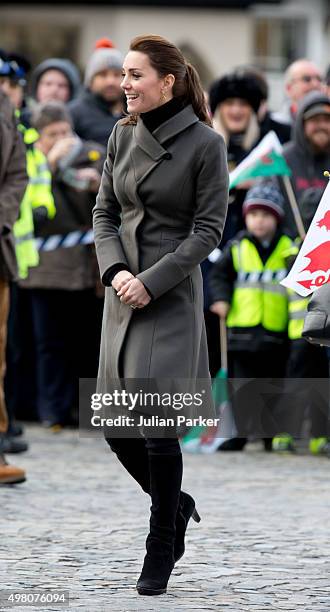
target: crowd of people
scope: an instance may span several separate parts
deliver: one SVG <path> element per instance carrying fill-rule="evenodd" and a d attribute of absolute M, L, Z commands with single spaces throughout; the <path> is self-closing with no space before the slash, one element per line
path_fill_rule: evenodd
<path fill-rule="evenodd" d="M 121 86 L 123 56 L 109 39 L 98 40 L 87 63 L 82 81 L 77 67 L 68 59 L 50 58 L 33 68 L 25 57 L 5 50 L 0 50 L 0 218 L 1 222 L 0 291 L 0 482 L 19 482 L 25 479 L 24 471 L 7 463 L 4 454 L 24 452 L 29 446 L 21 438 L 23 432 L 19 420 L 35 420 L 53 433 L 78 424 L 78 379 L 97 377 L 104 292 L 99 276 L 94 247 L 90 235 L 92 212 L 99 187 L 109 137 L 116 122 L 126 114 L 126 103 Z M 208 338 L 210 373 L 215 376 L 220 366 L 219 318 L 226 319 L 228 334 L 229 376 L 235 378 L 283 377 L 296 378 L 329 378 L 329 356 L 324 347 L 309 345 L 301 336 L 308 300 L 284 289 L 279 282 L 290 268 L 299 249 L 300 238 L 286 193 L 279 177 L 242 183 L 230 191 L 228 213 L 224 233 L 218 248 L 202 265 L 204 284 L 204 312 Z M 269 131 L 274 131 L 283 145 L 283 154 L 291 172 L 291 182 L 306 231 L 326 185 L 324 170 L 330 169 L 330 73 L 323 75 L 318 67 L 306 59 L 298 59 L 288 67 L 284 76 L 283 107 L 272 113 L 268 105 L 268 84 L 264 74 L 252 66 L 241 66 L 215 80 L 206 93 L 213 128 L 223 136 L 227 147 L 229 170 L 233 170 L 256 146 Z M 310 449 L 312 453 L 328 453 L 327 416 L 325 410 L 311 410 Z M 291 430 L 280 431 L 272 440 L 265 439 L 265 449 L 293 451 L 299 432 L 296 419 Z M 222 450 L 242 450 L 248 440 L 247 432 L 238 431 L 239 435 L 224 444 Z M 237 407 L 236 421 L 243 406 Z"/>

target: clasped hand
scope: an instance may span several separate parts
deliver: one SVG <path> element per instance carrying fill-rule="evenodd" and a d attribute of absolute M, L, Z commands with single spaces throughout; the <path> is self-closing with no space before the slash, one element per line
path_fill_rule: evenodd
<path fill-rule="evenodd" d="M 120 301 L 130 306 L 134 306 L 137 308 L 142 308 L 148 304 L 151 300 L 150 296 L 146 290 L 142 282 L 131 273 L 124 270 L 117 273 L 112 280 L 112 286 L 116 291 Z"/>

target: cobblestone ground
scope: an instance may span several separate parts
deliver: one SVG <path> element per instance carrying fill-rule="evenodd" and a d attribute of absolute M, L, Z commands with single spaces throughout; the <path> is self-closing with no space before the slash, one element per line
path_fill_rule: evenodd
<path fill-rule="evenodd" d="M 215 610 L 234 612 L 284 611 L 325 612 L 330 610 L 329 473 L 329 459 L 300 454 L 296 456 L 276 456 L 264 453 L 257 445 L 252 445 L 243 453 L 217 453 L 211 456 L 184 454 L 184 488 L 195 496 L 202 519 L 200 524 L 189 524 L 186 553 L 172 573 L 167 594 L 156 597 L 144 597 L 137 594 L 135 586 L 142 564 L 149 517 L 149 499 L 126 473 L 102 439 L 79 439 L 77 430 L 52 435 L 34 424 L 26 427 L 26 437 L 30 444 L 29 452 L 9 459 L 27 470 L 28 482 L 14 487 L 1 487 L 2 528 L 0 554 L 0 580 L 2 589 L 47 590 L 70 590 L 70 605 L 63 608 L 43 606 L 43 610 L 73 610 L 117 612 L 156 611 L 165 612 Z M 38 609 L 14 606 L 15 610 Z"/>

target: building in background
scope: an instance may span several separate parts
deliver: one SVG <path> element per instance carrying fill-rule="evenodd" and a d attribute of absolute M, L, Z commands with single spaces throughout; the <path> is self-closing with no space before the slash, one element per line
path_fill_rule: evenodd
<path fill-rule="evenodd" d="M 272 0 L 256 2 L 249 0 L 110 0 L 98 0 L 88 3 L 72 0 L 68 3 L 48 5 L 35 3 L 22 5 L 12 0 L 0 7 L 0 47 L 26 54 L 34 65 L 49 56 L 70 57 L 82 71 L 96 39 L 105 36 L 110 37 L 123 52 L 127 50 L 130 39 L 138 34 L 157 33 L 169 38 L 182 49 L 188 59 L 194 63 L 200 72 L 205 88 L 216 77 L 233 67 L 247 63 L 256 65 L 266 71 L 271 87 L 271 106 L 278 107 L 283 101 L 283 72 L 289 63 L 298 57 L 307 56 L 325 70 L 330 60 L 329 0 Z"/>

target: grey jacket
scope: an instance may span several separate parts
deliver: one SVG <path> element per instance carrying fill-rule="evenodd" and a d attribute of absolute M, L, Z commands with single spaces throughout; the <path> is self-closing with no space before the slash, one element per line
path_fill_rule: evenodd
<path fill-rule="evenodd" d="M 106 388 L 112 378 L 157 379 L 206 379 L 209 391 L 210 385 L 207 347 L 203 311 L 203 291 L 200 264 L 220 242 L 226 215 L 228 198 L 228 174 L 225 145 L 221 136 L 200 121 L 190 105 L 159 126 L 151 135 L 140 118 L 135 126 L 117 123 L 110 138 L 101 184 L 93 214 L 96 249 L 101 277 L 115 264 L 123 264 L 144 283 L 154 297 L 145 308 L 133 310 L 120 301 L 112 287 L 106 287 L 101 346 L 99 376 Z"/>

